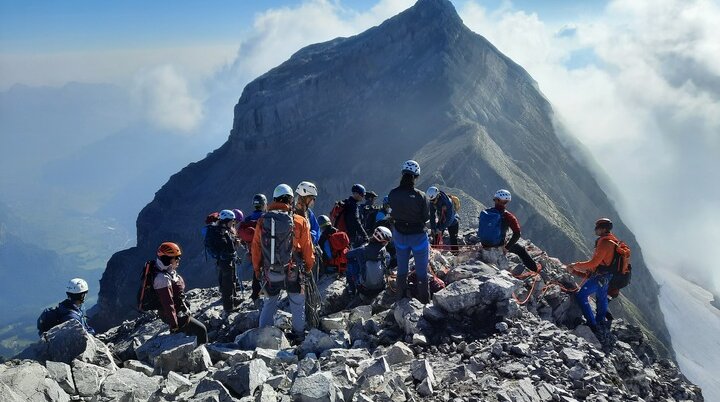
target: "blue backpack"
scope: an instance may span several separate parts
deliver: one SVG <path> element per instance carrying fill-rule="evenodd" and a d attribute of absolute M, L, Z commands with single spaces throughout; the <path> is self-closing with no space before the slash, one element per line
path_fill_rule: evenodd
<path fill-rule="evenodd" d="M 503 220 L 503 213 L 494 208 L 490 208 L 482 211 L 479 217 L 478 237 L 483 245 L 488 246 L 497 246 L 502 245 L 504 241 Z"/>
<path fill-rule="evenodd" d="M 41 314 L 38 319 L 37 324 L 38 333 L 40 336 L 45 332 L 57 325 L 61 324 L 62 314 L 58 305 L 54 307 L 46 308 Z"/>

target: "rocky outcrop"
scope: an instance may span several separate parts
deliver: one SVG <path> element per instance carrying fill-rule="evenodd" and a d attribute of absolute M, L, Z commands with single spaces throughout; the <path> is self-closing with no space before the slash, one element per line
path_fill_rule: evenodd
<path fill-rule="evenodd" d="M 637 308 L 626 309 L 624 316 L 646 327 L 666 346 L 670 341 L 657 302 L 657 286 L 644 264 L 642 251 L 589 170 L 590 162 L 573 157 L 583 154 L 560 139 L 553 125 L 553 110 L 528 73 L 497 50 L 490 42 L 466 28 L 448 0 L 419 0 L 415 6 L 361 34 L 312 45 L 298 51 L 289 60 L 248 84 L 235 107 L 233 126 L 228 142 L 201 161 L 190 165 L 168 180 L 137 218 L 137 247 L 115 254 L 107 265 L 93 319 L 97 327 L 106 329 L 133 315 L 138 275 L 127 273 L 138 272 L 160 242 L 172 239 L 184 247 L 183 274 L 190 287 L 214 286 L 215 278 L 206 271 L 212 265 L 203 260 L 199 227 L 204 216 L 222 206 L 236 206 L 259 192 L 268 193 L 278 182 L 297 183 L 311 177 L 320 189 L 315 212 L 329 211 L 333 201 L 345 197 L 352 183 L 359 181 L 384 194 L 397 184 L 401 162 L 412 157 L 420 162 L 424 173 L 418 186 L 438 185 L 462 196 L 464 223 L 473 227 L 479 209 L 498 187 L 513 191 L 512 209 L 523 223 L 523 231 L 546 249 L 566 260 L 588 257 L 593 243 L 592 223 L 600 215 L 614 219 L 617 234 L 633 248 L 634 283 L 625 293 Z M 342 304 L 342 293 L 336 293 L 321 308 L 326 315 Z M 342 172 L 326 158 L 287 158 L 291 155 L 332 155 L 342 162 Z M 250 174 L 260 166 L 263 174 Z"/>
<path fill-rule="evenodd" d="M 57 344 L 58 357 L 70 360 L 70 364 L 48 360 L 46 355 L 37 355 L 38 361 L 16 360 L 0 365 L 0 388 L 7 400 L 64 400 L 241 401 L 326 401 L 495 400 L 502 401 L 703 400 L 700 389 L 686 381 L 673 362 L 658 357 L 641 328 L 616 319 L 611 333 L 601 341 L 581 321 L 572 296 L 561 291 L 554 281 L 567 280 L 560 261 L 538 253 L 545 273 L 527 303 L 520 303 L 529 293 L 535 278 L 520 280 L 494 265 L 479 262 L 475 251 L 455 255 L 431 255 L 448 286 L 434 295 L 432 303 L 424 305 L 413 299 L 404 299 L 386 306 L 376 300 L 349 299 L 347 304 L 333 307 L 336 312 L 321 316 L 320 328 L 309 329 L 303 342 L 290 343 L 285 336 L 287 312 L 278 311 L 275 322 L 285 328 L 251 328 L 235 335 L 249 324 L 240 322 L 255 308 L 251 300 L 243 300 L 240 311 L 223 320 L 215 320 L 220 298 L 215 289 L 196 289 L 188 294 L 191 313 L 207 322 L 211 344 L 197 346 L 195 337 L 169 333 L 153 314 L 123 324 L 95 338 L 87 336 L 71 324 L 57 327 L 39 345 L 60 341 L 72 342 L 72 335 L 84 341 L 85 348 Z M 345 285 L 333 277 L 322 278 L 321 298 L 336 297 Z M 124 358 L 108 366 L 88 352 L 100 349 Z M 512 258 L 508 261 L 511 271 L 521 265 Z M 23 354 L 38 350 L 37 344 Z"/>

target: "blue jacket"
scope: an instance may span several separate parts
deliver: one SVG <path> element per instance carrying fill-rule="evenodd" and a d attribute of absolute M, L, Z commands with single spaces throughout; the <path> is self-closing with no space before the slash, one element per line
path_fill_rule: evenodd
<path fill-rule="evenodd" d="M 94 335 L 95 331 L 87 322 L 87 318 L 83 309 L 82 306 L 78 306 L 68 299 L 66 299 L 58 305 L 58 325 L 73 319 L 79 321 L 84 328 L 89 334 Z"/>
<path fill-rule="evenodd" d="M 317 245 L 321 233 L 319 224 L 314 213 L 312 209 L 308 209 L 308 219 L 310 226 L 310 232 L 313 244 Z"/>
<path fill-rule="evenodd" d="M 435 203 L 430 202 L 429 206 L 430 212 L 430 219 L 431 229 L 441 232 L 453 225 L 457 220 L 457 218 L 453 203 L 449 196 L 445 192 L 441 191 L 439 192 L 438 199 Z"/>
<path fill-rule="evenodd" d="M 255 210 L 249 215 L 244 218 L 244 222 L 249 223 L 254 222 L 252 223 L 256 223 L 263 215 L 265 213 L 261 210 Z"/>

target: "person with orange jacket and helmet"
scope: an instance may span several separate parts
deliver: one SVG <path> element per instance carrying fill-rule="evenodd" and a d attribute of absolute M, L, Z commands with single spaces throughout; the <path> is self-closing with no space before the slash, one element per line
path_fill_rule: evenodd
<path fill-rule="evenodd" d="M 181 249 L 176 243 L 164 242 L 158 248 L 153 270 L 155 274 L 153 282 L 153 287 L 160 301 L 160 307 L 159 314 L 162 320 L 169 325 L 171 333 L 182 332 L 190 336 L 197 336 L 197 344 L 203 344 L 207 342 L 207 329 L 202 323 L 189 314 L 189 309 L 185 301 L 185 285 L 184 280 L 177 271 L 182 253 Z"/>
<path fill-rule="evenodd" d="M 608 324 L 606 317 L 608 310 L 608 289 L 613 275 L 601 268 L 611 266 L 615 253 L 615 246 L 619 241 L 612 232 L 613 222 L 607 218 L 599 218 L 595 224 L 595 233 L 597 237 L 594 253 L 591 260 L 571 263 L 566 267 L 569 271 L 577 275 L 584 276 L 588 278 L 576 294 L 576 298 L 582 310 L 589 327 L 596 333 L 600 330 L 604 330 Z M 589 302 L 589 297 L 594 293 L 596 298 L 596 314 L 593 314 L 592 308 Z"/>
<path fill-rule="evenodd" d="M 305 299 L 304 288 L 305 277 L 312 269 L 315 263 L 314 245 L 311 238 L 310 225 L 305 217 L 299 214 L 292 214 L 292 208 L 294 195 L 292 189 L 287 184 L 280 184 L 274 190 L 272 203 L 268 206 L 267 211 L 258 221 L 251 246 L 251 253 L 255 275 L 261 282 L 267 297 L 264 301 L 259 321 L 259 327 L 273 326 L 281 291 L 286 290 L 288 294 L 295 340 L 299 342 L 304 339 L 305 323 Z"/>

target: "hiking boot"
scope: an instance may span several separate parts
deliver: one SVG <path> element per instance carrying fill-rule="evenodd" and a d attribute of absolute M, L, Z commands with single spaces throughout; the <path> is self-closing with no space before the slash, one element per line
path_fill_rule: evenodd
<path fill-rule="evenodd" d="M 418 281 L 416 286 L 417 288 L 417 299 L 423 304 L 428 304 L 430 296 L 428 282 L 426 282 Z"/>
<path fill-rule="evenodd" d="M 406 297 L 407 287 L 407 274 L 403 275 L 397 275 L 396 284 L 396 289 L 393 302 L 398 301 Z"/>

